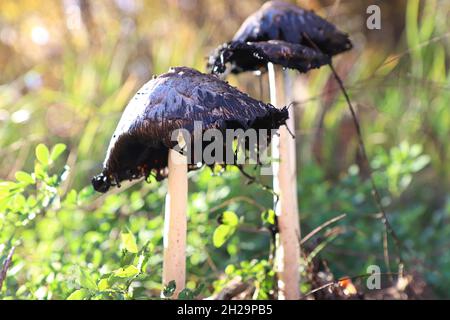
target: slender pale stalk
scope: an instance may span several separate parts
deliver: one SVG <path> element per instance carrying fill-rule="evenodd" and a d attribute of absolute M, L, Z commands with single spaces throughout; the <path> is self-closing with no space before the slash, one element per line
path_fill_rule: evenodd
<path fill-rule="evenodd" d="M 175 299 L 181 290 L 185 288 L 186 268 L 186 259 L 187 207 L 188 186 L 187 167 L 187 157 L 170 148 L 168 160 L 168 193 L 165 200 L 165 208 L 164 231 L 163 240 L 164 244 L 163 267 L 163 285 L 167 285 L 170 281 L 174 280 L 176 284 L 176 289 L 174 295 Z"/>
<path fill-rule="evenodd" d="M 286 127 L 284 126 L 279 129 L 279 136 L 274 136 L 272 142 L 272 151 L 273 187 L 275 192 L 280 196 L 274 199 L 274 210 L 277 217 L 279 230 L 277 237 L 275 263 L 278 276 L 279 299 L 286 299 L 290 300 L 299 299 L 300 295 L 299 285 L 300 277 L 299 271 L 300 253 L 300 232 L 298 208 L 297 196 L 295 139 L 290 134 Z M 269 62 L 268 67 L 271 104 L 279 108 L 292 101 L 287 100 L 292 98 L 291 84 L 290 76 L 286 71 L 283 79 L 281 70 L 275 71 L 275 66 Z M 294 109 L 290 107 L 289 112 L 289 119 L 286 124 L 292 132 L 295 132 Z M 283 88 L 284 86 L 284 97 L 283 99 Z"/>

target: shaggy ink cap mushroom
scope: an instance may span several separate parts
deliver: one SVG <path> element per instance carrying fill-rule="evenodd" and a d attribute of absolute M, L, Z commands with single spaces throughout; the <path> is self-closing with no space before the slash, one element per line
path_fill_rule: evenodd
<path fill-rule="evenodd" d="M 293 4 L 277 1 L 268 1 L 261 8 L 246 19 L 231 41 L 216 49 L 209 59 L 208 68 L 213 73 L 225 73 L 227 63 L 231 63 L 231 72 L 236 73 L 248 71 L 253 71 L 266 68 L 264 63 L 271 62 L 287 68 L 295 69 L 301 72 L 306 72 L 313 68 L 317 68 L 325 64 L 329 64 L 332 56 L 339 54 L 352 48 L 352 44 L 347 34 L 340 31 L 332 24 L 317 15 L 312 11 L 305 10 Z"/>
<path fill-rule="evenodd" d="M 340 31 L 332 24 L 311 11 L 303 9 L 295 5 L 281 1 L 268 1 L 260 9 L 247 18 L 236 33 L 232 40 L 246 42 L 255 42 L 273 40 L 281 40 L 292 43 L 305 45 L 311 48 L 311 41 L 324 53 L 331 56 L 344 52 L 352 48 L 352 44 L 347 34 Z"/>
<path fill-rule="evenodd" d="M 230 72 L 237 74 L 243 72 L 260 70 L 265 68 L 269 62 L 304 73 L 312 69 L 318 68 L 331 62 L 330 57 L 314 49 L 301 45 L 279 40 L 270 40 L 261 42 L 247 42 L 233 41 L 225 44 L 218 48 L 214 54 L 209 59 L 207 68 L 214 74 L 220 74 L 225 72 L 227 63 L 231 64 Z"/>
<path fill-rule="evenodd" d="M 97 192 L 107 192 L 111 186 L 120 185 L 120 181 L 138 179 L 153 174 L 157 180 L 163 180 L 167 175 L 168 157 L 168 150 L 176 146 L 177 142 L 172 140 L 172 132 L 178 129 L 186 129 L 189 133 L 194 133 L 194 121 L 201 121 L 203 130 L 214 128 L 224 131 L 229 128 L 234 129 L 277 129 L 286 122 L 288 115 L 288 108 L 279 109 L 254 99 L 211 74 L 204 74 L 194 69 L 183 67 L 176 67 L 171 69 L 166 73 L 154 78 L 148 82 L 136 93 L 127 106 L 111 139 L 103 166 L 103 171 L 92 179 L 92 185 Z M 188 165 L 188 169 L 192 170 L 198 168 L 197 164 Z M 202 148 L 206 147 L 203 142 Z"/>

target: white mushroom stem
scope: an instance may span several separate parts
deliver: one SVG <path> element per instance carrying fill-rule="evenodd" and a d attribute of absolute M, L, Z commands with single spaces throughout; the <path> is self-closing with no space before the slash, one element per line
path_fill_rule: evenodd
<path fill-rule="evenodd" d="M 166 286 L 170 281 L 174 280 L 176 285 L 176 289 L 173 297 L 176 298 L 180 292 L 185 288 L 186 268 L 186 246 L 187 224 L 187 206 L 188 188 L 187 165 L 187 157 L 170 148 L 168 160 L 168 191 L 165 201 L 165 212 L 163 241 L 164 245 L 163 264 L 163 285 Z"/>
<path fill-rule="evenodd" d="M 274 209 L 278 222 L 278 230 L 276 248 L 275 265 L 278 276 L 279 299 L 286 299 L 290 300 L 299 299 L 300 295 L 299 285 L 300 279 L 299 267 L 300 259 L 300 232 L 298 208 L 297 193 L 296 164 L 296 153 L 295 140 L 284 125 L 279 130 L 279 136 L 274 136 L 272 142 L 272 154 L 273 184 L 274 192 L 280 196 L 274 199 Z M 271 104 L 277 107 L 281 107 L 290 103 L 292 98 L 291 89 L 292 84 L 287 70 L 284 73 L 284 80 L 282 70 L 275 71 L 275 67 L 272 63 L 268 63 L 268 68 Z M 292 132 L 295 132 L 294 109 L 292 106 L 289 110 L 289 118 L 286 124 Z M 283 86 L 284 88 L 284 100 L 283 97 Z"/>

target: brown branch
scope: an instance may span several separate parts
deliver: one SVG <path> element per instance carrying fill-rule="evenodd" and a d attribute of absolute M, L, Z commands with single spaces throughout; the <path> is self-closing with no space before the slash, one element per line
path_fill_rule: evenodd
<path fill-rule="evenodd" d="M 13 255 L 15 250 L 15 246 L 12 246 L 5 261 L 3 265 L 3 267 L 0 273 L 0 291 L 2 290 L 2 286 L 7 274 L 7 272 L 11 264 Z"/>
<path fill-rule="evenodd" d="M 243 280 L 239 277 L 238 277 L 229 282 L 218 294 L 212 297 L 212 299 L 217 300 L 231 300 L 235 297 L 242 293 L 250 287 L 250 283 L 242 281 Z"/>
<path fill-rule="evenodd" d="M 302 245 L 319 232 L 323 229 L 332 224 L 346 217 L 346 214 L 342 214 L 332 219 L 327 221 L 319 226 L 313 230 L 300 241 L 300 245 Z"/>

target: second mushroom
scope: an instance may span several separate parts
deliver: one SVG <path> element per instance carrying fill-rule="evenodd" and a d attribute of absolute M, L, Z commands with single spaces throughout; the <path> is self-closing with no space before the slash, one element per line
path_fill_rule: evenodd
<path fill-rule="evenodd" d="M 271 103 L 275 106 L 287 105 L 293 102 L 291 77 L 286 69 L 283 77 L 276 78 L 282 71 L 276 71 L 276 66 L 293 69 L 303 73 L 323 65 L 331 65 L 332 56 L 351 49 L 352 45 L 347 35 L 341 32 L 332 24 L 312 12 L 282 1 L 269 1 L 246 19 L 231 41 L 219 47 L 209 59 L 208 67 L 212 73 L 220 74 L 229 72 L 236 73 L 247 71 L 268 71 Z M 272 143 L 273 173 L 273 189 L 279 196 L 274 198 L 274 209 L 278 219 L 279 236 L 275 261 L 279 279 L 279 290 L 278 295 L 280 299 L 298 299 L 300 295 L 299 285 L 300 239 L 300 230 L 297 194 L 296 148 L 294 137 L 288 132 L 288 128 L 295 130 L 295 120 L 294 109 L 290 108 L 287 127 L 281 128 L 278 139 L 274 139 Z"/>

